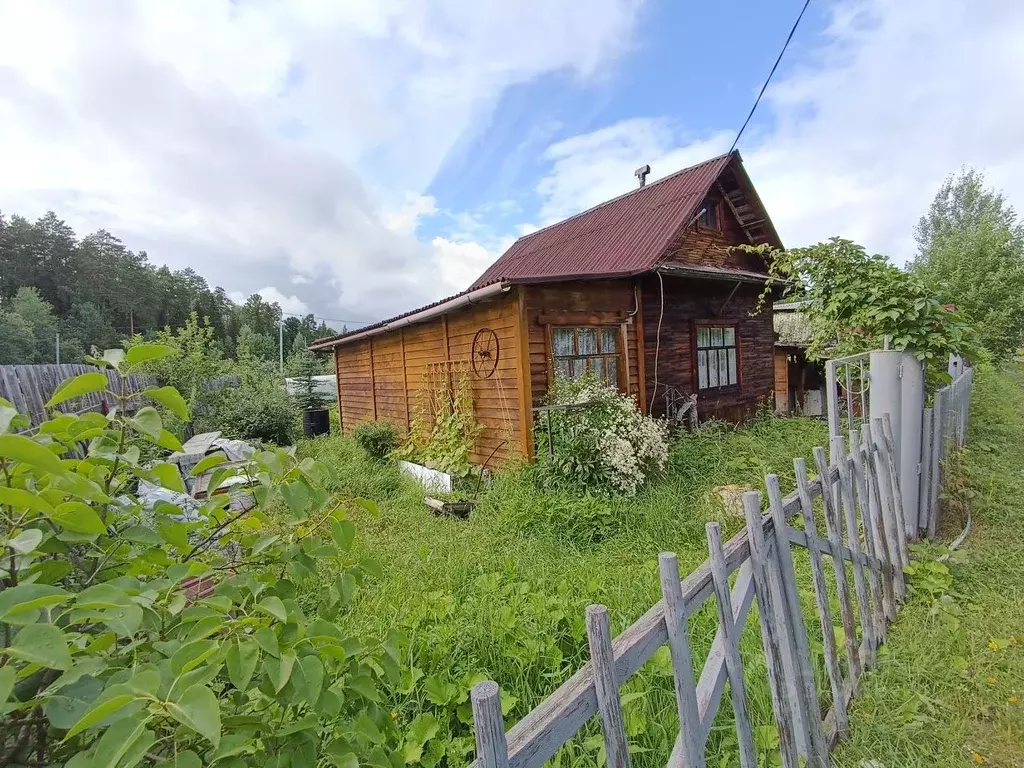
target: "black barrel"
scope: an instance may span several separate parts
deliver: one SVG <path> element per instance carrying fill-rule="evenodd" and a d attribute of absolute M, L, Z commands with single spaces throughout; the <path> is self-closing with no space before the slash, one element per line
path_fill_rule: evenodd
<path fill-rule="evenodd" d="M 303 429 L 306 437 L 314 437 L 319 435 L 328 434 L 330 431 L 329 409 L 308 409 L 303 412 Z"/>

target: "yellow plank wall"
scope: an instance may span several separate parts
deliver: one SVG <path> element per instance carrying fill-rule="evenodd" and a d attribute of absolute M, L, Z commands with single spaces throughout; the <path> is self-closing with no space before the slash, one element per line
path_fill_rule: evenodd
<path fill-rule="evenodd" d="M 405 433 L 410 425 L 406 415 L 415 419 L 417 398 L 430 364 L 450 361 L 470 363 L 473 338 L 481 328 L 491 328 L 499 339 L 498 367 L 490 378 L 479 379 L 470 371 L 476 418 L 484 427 L 471 455 L 471 462 L 482 463 L 495 451 L 490 464 L 497 465 L 522 452 L 519 418 L 518 361 L 518 304 L 515 292 L 511 291 L 494 300 L 453 312 L 442 317 L 336 348 L 336 360 L 343 431 L 348 435 L 357 424 L 374 418 L 374 405 L 378 418 L 392 421 Z M 370 352 L 371 342 L 373 366 L 371 379 Z"/>
<path fill-rule="evenodd" d="M 563 324 L 589 325 L 594 324 L 619 324 L 626 322 L 626 355 L 629 373 L 628 393 L 639 397 L 640 391 L 637 346 L 637 318 L 628 318 L 635 308 L 634 284 L 627 280 L 610 280 L 606 281 L 564 282 L 526 287 L 526 309 L 529 332 L 531 388 L 534 408 L 543 405 L 548 389 L 550 366 L 550 353 L 545 325 L 550 321 L 552 325 Z"/>

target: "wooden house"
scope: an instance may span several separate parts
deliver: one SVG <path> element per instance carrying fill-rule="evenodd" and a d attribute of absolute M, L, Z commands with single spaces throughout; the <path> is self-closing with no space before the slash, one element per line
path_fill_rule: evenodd
<path fill-rule="evenodd" d="M 363 420 L 387 419 L 408 430 L 427 389 L 458 376 L 469 380 L 478 421 L 484 426 L 471 459 L 499 463 L 515 455 L 532 456 L 534 409 L 542 405 L 555 376 L 578 376 L 590 370 L 636 398 L 641 411 L 662 415 L 695 394 L 700 417 L 739 420 L 773 391 L 773 333 L 771 300 L 759 301 L 767 279 L 764 259 L 735 246 L 766 243 L 781 248 L 780 241 L 736 151 L 674 173 L 623 195 L 519 239 L 464 292 L 422 308 L 313 345 L 312 349 L 335 351 L 342 429 L 347 433 Z"/>

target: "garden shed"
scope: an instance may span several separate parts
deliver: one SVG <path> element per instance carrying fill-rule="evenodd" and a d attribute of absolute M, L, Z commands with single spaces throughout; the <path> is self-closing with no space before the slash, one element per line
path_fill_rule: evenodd
<path fill-rule="evenodd" d="M 315 343 L 311 348 L 335 353 L 341 423 L 346 433 L 365 420 L 388 419 L 408 431 L 432 392 L 457 389 L 459 381 L 470 390 L 481 432 L 470 459 L 497 463 L 533 453 L 534 409 L 541 407 L 556 376 L 578 377 L 589 371 L 634 397 L 643 412 L 670 416 L 695 395 L 700 417 L 739 420 L 772 394 L 774 341 L 771 300 L 760 301 L 768 276 L 764 257 L 736 246 L 765 244 L 781 249 L 781 242 L 745 170 L 739 152 L 732 151 L 645 185 L 646 168 L 638 170 L 639 188 L 517 240 L 467 291 L 385 321 Z"/>

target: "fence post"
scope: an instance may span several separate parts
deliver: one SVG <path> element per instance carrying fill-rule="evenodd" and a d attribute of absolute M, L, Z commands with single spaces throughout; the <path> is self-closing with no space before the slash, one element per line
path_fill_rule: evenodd
<path fill-rule="evenodd" d="M 688 629 L 688 618 L 682 591 L 676 554 L 666 552 L 659 555 L 660 576 L 665 609 L 665 620 L 672 663 L 683 754 L 686 768 L 705 768 L 705 753 L 700 714 L 696 694 L 696 687 Z"/>
<path fill-rule="evenodd" d="M 471 692 L 471 703 L 473 715 L 477 757 L 482 768 L 507 768 L 509 764 L 506 739 L 501 708 L 499 685 L 493 681 L 483 681 L 474 686 Z"/>
<path fill-rule="evenodd" d="M 826 391 L 827 395 L 826 400 L 828 427 L 830 436 L 839 433 L 840 429 L 839 400 L 837 377 L 837 364 L 833 359 L 826 361 Z"/>
<path fill-rule="evenodd" d="M 706 528 L 712 577 L 716 599 L 716 606 L 724 640 L 725 662 L 731 693 L 739 750 L 739 760 L 741 768 L 757 768 L 757 759 L 754 745 L 752 727 L 748 714 L 741 656 L 739 650 L 733 613 L 727 567 L 718 523 L 708 522 Z"/>
<path fill-rule="evenodd" d="M 798 751 L 795 739 L 794 724 L 781 656 L 782 647 L 775 614 L 780 607 L 775 604 L 768 581 L 767 568 L 778 568 L 778 560 L 769 560 L 764 535 L 761 510 L 761 495 L 756 492 L 746 492 L 742 498 L 747 526 L 755 593 L 758 605 L 762 644 L 767 666 L 774 717 L 779 734 L 780 746 L 784 768 L 798 768 Z"/>
<path fill-rule="evenodd" d="M 630 759 L 618 684 L 614 667 L 614 659 L 607 608 L 602 605 L 589 605 L 586 610 L 586 623 L 593 674 L 600 718 L 602 723 L 608 768 L 630 768 Z"/>
<path fill-rule="evenodd" d="M 798 493 L 804 525 L 804 531 L 807 536 L 812 574 L 812 580 L 822 634 L 825 665 L 833 700 L 837 702 L 843 701 L 843 690 L 842 675 L 840 670 L 829 594 L 822 564 L 822 548 L 814 518 L 813 500 L 810 493 L 806 464 L 804 458 L 798 458 L 793 461 Z M 836 711 L 837 732 L 843 737 L 849 729 L 845 708 L 838 707 Z"/>
<path fill-rule="evenodd" d="M 929 510 L 927 526 L 929 539 L 934 539 L 937 533 L 939 520 L 939 492 L 942 470 L 941 465 L 944 434 L 944 425 L 946 417 L 946 390 L 940 390 L 935 393 L 933 405 L 932 432 L 930 485 L 929 492 Z"/>
<path fill-rule="evenodd" d="M 884 560 L 878 553 L 873 519 L 871 515 L 871 498 L 865 464 L 865 447 L 860 439 L 858 430 L 850 430 L 850 444 L 853 463 L 856 498 L 864 533 L 864 547 L 866 555 L 881 564 Z M 885 638 L 887 627 L 884 608 L 883 589 L 879 572 L 884 569 L 873 566 L 868 569 L 868 576 L 871 595 L 876 645 L 881 644 Z"/>
<path fill-rule="evenodd" d="M 878 455 L 878 450 L 873 438 L 871 426 L 865 423 L 861 428 L 863 444 L 866 452 L 865 471 L 870 502 L 870 511 L 876 554 L 883 563 L 882 575 L 884 615 L 889 622 L 896 620 L 896 598 L 897 590 L 895 584 L 896 578 L 903 579 L 902 566 L 899 559 L 893 560 L 893 552 L 889 542 L 889 516 L 883 512 L 884 505 L 889 503 L 887 497 L 883 504 L 882 491 L 883 482 L 880 467 L 882 462 Z"/>
<path fill-rule="evenodd" d="M 931 487 L 932 447 L 933 431 L 932 426 L 933 408 L 925 408 L 923 414 L 921 436 L 920 460 L 921 471 L 919 481 L 918 514 L 917 527 L 918 535 L 927 531 L 929 518 Z"/>
<path fill-rule="evenodd" d="M 827 766 L 828 753 L 811 659 L 809 642 L 803 617 L 787 529 L 786 516 L 777 474 L 768 474 L 765 480 L 774 527 L 776 556 L 780 565 L 777 571 L 781 597 L 780 603 L 783 607 L 783 638 L 784 650 L 791 660 L 794 686 L 799 704 L 796 719 L 798 744 L 810 767 Z"/>
<path fill-rule="evenodd" d="M 911 351 L 903 351 L 901 363 L 901 421 L 898 438 L 894 434 L 896 449 L 899 455 L 900 483 L 905 520 L 904 527 L 910 539 L 917 540 L 922 436 L 922 423 L 924 404 L 924 366 Z"/>

